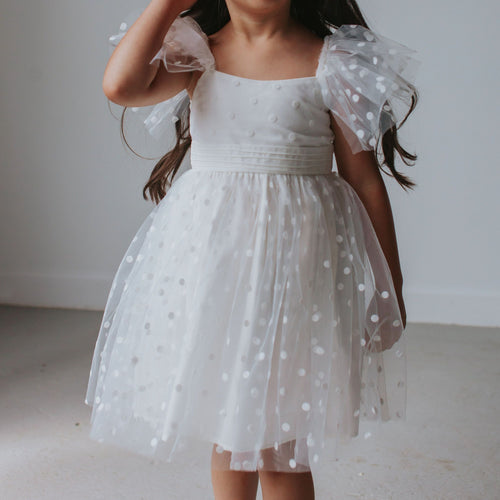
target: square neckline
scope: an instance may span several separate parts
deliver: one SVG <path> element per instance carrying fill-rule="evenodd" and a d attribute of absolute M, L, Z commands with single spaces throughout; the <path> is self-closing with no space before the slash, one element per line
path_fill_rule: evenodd
<path fill-rule="evenodd" d="M 281 79 L 266 80 L 260 79 L 255 79 L 243 77 L 224 72 L 220 71 L 216 69 L 212 69 L 214 73 L 227 77 L 239 80 L 243 80 L 252 82 L 267 83 L 280 83 L 294 81 L 298 81 L 311 80 L 316 79 L 317 72 L 314 76 L 301 77 Z"/>
<path fill-rule="evenodd" d="M 316 80 L 320 71 L 327 45 L 326 41 L 328 37 L 328 35 L 323 38 L 321 50 L 318 56 L 315 74 L 311 76 L 279 79 L 256 79 L 244 77 L 221 71 L 217 69 L 217 63 L 208 43 L 207 43 L 208 48 L 212 56 L 213 63 L 212 72 L 225 77 L 251 82 L 264 83 L 278 83 L 280 84 L 290 82 L 299 82 L 303 81 Z M 206 41 L 208 42 L 208 36 Z"/>

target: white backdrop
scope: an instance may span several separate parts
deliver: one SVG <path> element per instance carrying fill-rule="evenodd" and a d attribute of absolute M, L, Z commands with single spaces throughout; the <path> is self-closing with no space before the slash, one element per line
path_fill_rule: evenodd
<path fill-rule="evenodd" d="M 53 0 L 49 2 L 1 0 L 2 14 L 0 21 L 1 64 L 0 203 L 0 303 L 102 309 L 118 264 L 136 230 L 152 208 L 152 203 L 142 200 L 142 188 L 154 163 L 134 158 L 120 143 L 118 123 L 111 115 L 101 88 L 102 75 L 108 56 L 106 39 L 128 12 L 145 3 L 128 0 L 87 1 Z M 500 82 L 497 49 L 500 45 L 497 20 L 500 16 L 500 4 L 494 0 L 478 0 L 472 12 L 452 0 L 409 2 L 394 0 L 360 1 L 372 29 L 416 49 L 422 65 L 416 82 L 422 99 L 401 133 L 401 142 L 420 157 L 415 167 L 399 166 L 419 184 L 416 190 L 407 194 L 386 176 L 393 207 L 405 281 L 405 294 L 409 321 L 500 326 L 500 268 L 497 255 L 500 247 L 499 164 L 497 157 L 499 100 L 497 89 Z"/>

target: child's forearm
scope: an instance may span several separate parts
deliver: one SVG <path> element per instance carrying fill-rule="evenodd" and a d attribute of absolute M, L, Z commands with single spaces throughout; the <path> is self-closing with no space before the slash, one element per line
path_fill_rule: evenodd
<path fill-rule="evenodd" d="M 402 298 L 402 292 L 403 278 L 401 270 L 395 229 L 393 216 L 389 198 L 384 182 L 381 178 L 380 181 L 357 189 L 356 191 L 367 211 L 389 266 L 398 298 Z"/>
<path fill-rule="evenodd" d="M 173 21 L 182 11 L 188 8 L 186 1 L 172 0 L 153 0 L 130 28 L 113 52 L 106 67 L 103 82 L 103 89 L 107 95 L 121 95 L 125 93 L 129 95 L 139 94 L 149 87 L 154 79 L 158 70 L 156 66 L 148 64 L 161 47 L 164 38 Z"/>

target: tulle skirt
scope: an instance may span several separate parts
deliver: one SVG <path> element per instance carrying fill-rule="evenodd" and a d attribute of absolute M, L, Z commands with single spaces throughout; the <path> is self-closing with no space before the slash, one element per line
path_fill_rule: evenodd
<path fill-rule="evenodd" d="M 111 287 L 95 347 L 85 402 L 92 407 L 90 437 L 158 460 L 173 461 L 196 443 L 205 443 L 213 454 L 213 466 L 223 469 L 306 472 L 327 453 L 335 455 L 338 442 L 345 444 L 363 432 L 362 423 L 406 418 L 406 368 L 405 337 L 390 271 L 364 206 L 350 185 L 334 172 L 323 175 L 290 175 L 189 169 L 178 178 L 142 224 L 122 259 Z M 393 347 L 379 351 L 381 337 Z"/>

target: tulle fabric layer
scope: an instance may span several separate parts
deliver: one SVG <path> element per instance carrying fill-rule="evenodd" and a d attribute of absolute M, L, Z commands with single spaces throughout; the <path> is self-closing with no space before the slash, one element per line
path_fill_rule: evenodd
<path fill-rule="evenodd" d="M 96 344 L 85 402 L 93 406 L 90 437 L 163 461 L 179 459 L 192 443 L 216 444 L 213 464 L 221 469 L 303 471 L 320 462 L 325 451 L 335 454 L 337 443 L 345 443 L 363 431 L 363 422 L 405 418 L 406 398 L 405 338 L 390 272 L 361 201 L 349 185 L 334 172 L 327 175 L 297 175 L 189 170 L 180 176 L 144 222 L 126 252 L 114 278 Z M 374 339 L 382 334 L 391 337 L 395 345 L 383 352 L 373 352 Z"/>
<path fill-rule="evenodd" d="M 317 77 L 321 87 L 324 102 L 338 120 L 340 126 L 353 153 L 377 148 L 377 144 L 385 132 L 393 126 L 400 127 L 412 107 L 416 92 L 412 82 L 421 64 L 415 57 L 416 51 L 396 41 L 381 35 L 360 25 L 342 25 L 325 38 L 317 72 Z"/>

